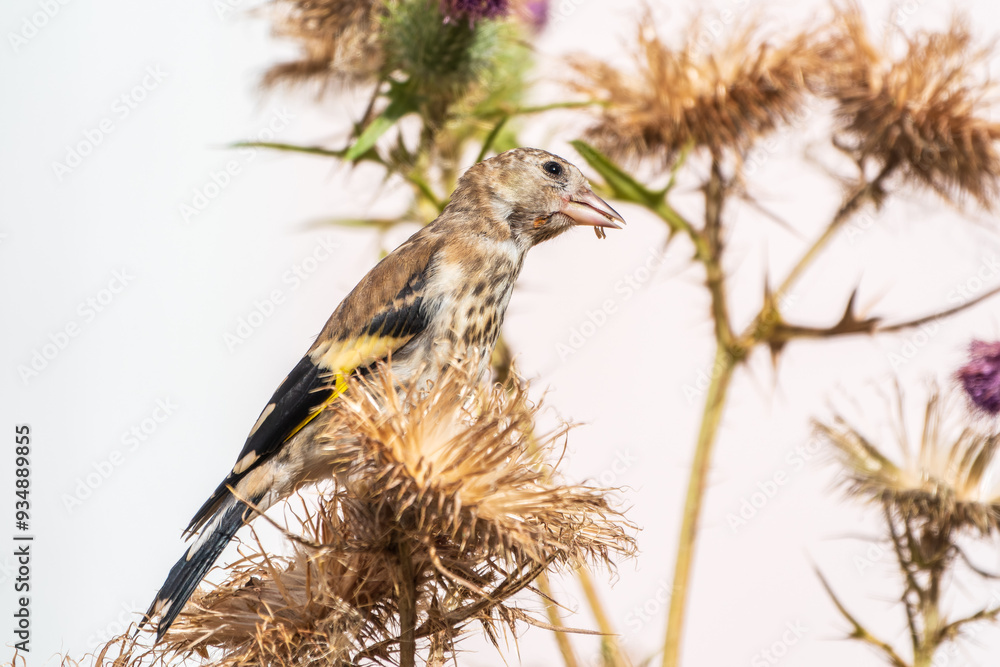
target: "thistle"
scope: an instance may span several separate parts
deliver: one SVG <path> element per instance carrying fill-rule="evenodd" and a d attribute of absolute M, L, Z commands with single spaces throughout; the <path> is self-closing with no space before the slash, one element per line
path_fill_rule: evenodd
<path fill-rule="evenodd" d="M 875 46 L 857 6 L 851 5 L 839 11 L 828 41 L 824 46 L 828 63 L 824 93 L 837 103 L 838 143 L 861 163 L 870 159 L 885 169 L 898 170 L 907 182 L 930 188 L 950 201 L 968 195 L 985 207 L 990 207 L 1000 185 L 1000 155 L 995 144 L 1000 137 L 1000 124 L 990 120 L 992 86 L 982 73 L 993 51 L 989 48 L 975 48 L 968 25 L 956 18 L 945 31 L 926 31 L 903 37 L 903 56 L 890 58 L 888 45 Z"/>
<path fill-rule="evenodd" d="M 212 655 L 214 665 L 258 665 L 394 663 L 411 666 L 418 648 L 437 660 L 452 651 L 469 624 L 478 622 L 495 645 L 505 629 L 532 618 L 512 599 L 544 571 L 593 563 L 611 566 L 613 557 L 632 553 L 634 546 L 623 517 L 608 506 L 603 488 L 558 484 L 550 460 L 565 431 L 536 439 L 531 435 L 538 406 L 529 403 L 526 384 L 513 383 L 508 394 L 502 387 L 481 388 L 463 368 L 454 368 L 433 388 L 397 385 L 388 373 L 375 375 L 379 380 L 352 379 L 336 410 L 320 416 L 327 444 L 342 456 L 339 483 L 319 489 L 319 498 L 291 503 L 286 534 L 292 554 L 278 557 L 259 549 L 229 568 L 225 581 L 213 591 L 196 596 L 166 636 L 162 655 Z"/>
<path fill-rule="evenodd" d="M 927 667 L 941 647 L 959 637 L 969 624 L 982 620 L 993 620 L 1000 612 L 1000 607 L 986 608 L 965 618 L 948 618 L 942 606 L 946 581 L 954 576 L 956 561 L 970 563 L 962 547 L 966 540 L 991 538 L 1000 533 L 1000 490 L 993 484 L 1000 433 L 977 431 L 955 400 L 932 390 L 926 405 L 919 443 L 915 449 L 909 444 L 901 408 L 894 409 L 903 463 L 895 463 L 882 447 L 838 415 L 829 423 L 817 423 L 818 433 L 829 443 L 845 473 L 844 483 L 850 496 L 881 509 L 903 580 L 901 600 L 905 608 L 911 643 L 912 661 L 908 661 L 888 643 L 878 639 L 850 614 L 824 578 L 824 585 L 838 609 L 853 626 L 851 637 L 868 643 L 877 648 L 892 666 Z"/>
<path fill-rule="evenodd" d="M 274 0 L 274 32 L 276 36 L 297 40 L 300 44 L 301 56 L 296 60 L 278 64 L 268 69 L 263 80 L 265 88 L 281 84 L 299 85 L 316 82 L 322 91 L 330 85 L 357 84 L 374 81 L 383 67 L 384 55 L 378 25 L 386 10 L 383 0 Z"/>
<path fill-rule="evenodd" d="M 441 0 L 441 10 L 447 21 L 462 18 L 466 19 L 471 23 L 484 19 L 494 19 L 506 16 L 510 10 L 510 0 Z"/>
<path fill-rule="evenodd" d="M 604 63 L 581 55 L 570 63 L 578 78 L 568 83 L 573 90 L 606 103 L 597 122 L 586 131 L 586 138 L 611 156 L 629 162 L 650 158 L 665 165 L 671 163 L 675 155 L 689 147 L 704 148 L 715 157 L 744 154 L 758 139 L 794 118 L 800 111 L 823 64 L 805 31 L 778 42 L 767 38 L 756 23 L 747 22 L 720 48 L 704 53 L 696 37 L 703 33 L 696 20 L 685 32 L 687 39 L 679 48 L 668 47 L 652 29 L 649 18 L 636 28 L 635 73 L 624 72 Z"/>
<path fill-rule="evenodd" d="M 969 361 L 959 369 L 956 375 L 968 399 L 977 410 L 992 417 L 1000 413 L 1000 342 L 987 342 L 975 340 L 969 346 Z"/>

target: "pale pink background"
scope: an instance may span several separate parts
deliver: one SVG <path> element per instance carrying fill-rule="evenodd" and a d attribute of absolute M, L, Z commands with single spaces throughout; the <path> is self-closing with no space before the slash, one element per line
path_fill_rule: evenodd
<path fill-rule="evenodd" d="M 255 84 L 264 67 L 295 53 L 292 45 L 271 39 L 267 23 L 247 15 L 249 0 L 220 17 L 219 2 L 118 2 L 67 3 L 17 51 L 6 36 L 0 55 L 5 102 L 0 169 L 0 285 L 4 305 L 3 428 L 12 446 L 15 422 L 33 427 L 34 641 L 28 665 L 55 664 L 61 650 L 81 655 L 144 609 L 182 548 L 180 530 L 230 465 L 264 402 L 343 296 L 373 263 L 379 243 L 372 233 L 307 226 L 323 217 L 389 215 L 406 200 L 397 184 L 376 191 L 378 173 L 365 167 L 350 175 L 319 158 L 226 150 L 227 142 L 255 137 L 272 122 L 281 141 L 337 146 L 360 101 L 334 94 L 318 104 L 305 93 L 260 96 Z M 764 353 L 737 375 L 717 450 L 696 564 L 685 650 L 685 665 L 882 665 L 865 647 L 839 640 L 847 631 L 812 571 L 821 567 L 848 605 L 886 639 L 905 640 L 892 558 L 872 551 L 866 538 L 878 536 L 877 514 L 844 501 L 821 451 L 804 458 L 794 450 L 809 443 L 809 417 L 823 413 L 828 399 L 855 397 L 877 417 L 883 409 L 873 386 L 884 387 L 895 371 L 915 398 L 928 377 L 948 378 L 972 336 L 997 338 L 996 300 L 931 332 L 789 346 L 776 378 Z M 575 232 L 531 252 L 504 327 L 522 369 L 560 416 L 586 423 L 571 435 L 565 475 L 619 486 L 629 516 L 638 526 L 639 559 L 622 563 L 614 580 L 599 573 L 602 597 L 636 662 L 653 654 L 662 638 L 674 546 L 700 403 L 685 394 L 711 366 L 710 327 L 699 272 L 685 267 L 689 249 L 680 239 L 649 276 L 643 268 L 664 241 L 664 225 L 623 204 L 629 227 L 599 243 L 588 231 Z M 819 324 L 835 321 L 852 287 L 860 282 L 859 305 L 893 320 L 953 305 L 954 294 L 1000 251 L 990 218 L 978 213 L 968 222 L 930 197 L 906 192 L 867 223 L 842 234 L 796 292 L 788 316 Z M 745 322 L 760 298 L 765 264 L 778 276 L 804 242 L 817 234 L 839 201 L 839 187 L 801 155 L 833 159 L 818 142 L 822 126 L 802 134 L 782 133 L 758 159 L 750 184 L 760 200 L 795 226 L 793 235 L 742 204 L 729 211 L 734 314 Z M 579 49 L 625 63 L 638 3 L 562 0 L 549 31 L 539 40 L 541 76 L 559 75 L 560 55 Z M 829 10 L 824 2 L 721 2 L 704 12 L 711 22 L 760 11 L 785 27 Z M 523 132 L 525 140 L 578 161 L 566 141 L 577 137 L 578 121 L 543 116 Z M 529 629 L 506 660 L 531 666 L 556 665 L 555 642 L 545 630 Z M 61 182 L 51 165 L 107 118 L 113 131 Z M 1000 632 L 978 632 L 946 665 L 992 664 L 1000 653 Z M 16 369 L 72 322 L 80 329 L 39 375 L 23 383 Z M 243 344 L 230 351 L 223 337 L 276 289 L 282 301 Z M 943 25 L 952 4 L 927 0 L 896 6 L 907 27 Z M 240 170 L 187 225 L 178 210 L 233 160 Z M 7 645 L 13 597 L 9 554 L 0 557 L 0 643 Z M 1000 33 L 1000 12 L 985 0 L 964 3 L 981 38 Z M 10 0 L 0 12 L 5 36 L 41 9 L 38 0 Z M 955 613 L 990 600 L 980 581 L 966 577 L 953 587 Z M 657 21 L 669 36 L 677 33 L 696 5 L 676 2 L 657 7 Z M 64 499 L 116 453 L 117 464 L 80 505 L 68 509 Z M 147 66 L 166 74 L 125 117 L 116 100 L 142 83 Z M 556 582 L 560 601 L 581 611 L 568 622 L 593 628 L 573 577 Z M 466 642 L 461 665 L 497 665 L 502 661 L 479 637 Z M 773 495 L 738 531 L 726 519 L 763 487 Z M 176 405 L 161 423 L 147 421 L 148 438 L 130 446 L 122 434 L 156 416 L 157 400 Z M 688 181 L 675 204 L 695 216 L 700 200 Z M 597 639 L 573 640 L 588 665 L 597 661 Z M 133 277 L 119 294 L 102 293 L 117 270 Z M 888 2 L 870 2 L 865 9 L 878 25 L 888 17 Z M 306 262 L 325 239 L 339 247 L 323 261 Z M 980 566 L 1000 570 L 995 547 L 977 554 Z M 10 483 L 11 448 L 4 446 L 0 486 Z M 2 535 L 9 534 L 11 494 L 4 492 Z M 112 297 L 93 317 L 81 302 Z M 632 293 L 619 285 L 627 275 L 643 286 Z M 314 270 L 296 284 L 293 266 Z M 771 648 L 783 655 L 770 663 L 760 652 Z M 894 369 L 890 355 L 906 353 L 906 362 Z M 582 342 L 569 357 L 558 346 Z"/>

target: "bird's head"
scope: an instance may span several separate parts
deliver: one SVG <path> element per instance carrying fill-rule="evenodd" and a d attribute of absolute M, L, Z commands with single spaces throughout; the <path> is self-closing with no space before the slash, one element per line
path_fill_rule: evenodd
<path fill-rule="evenodd" d="M 620 228 L 625 222 L 618 213 L 594 193 L 580 170 L 564 159 L 542 150 L 530 148 L 517 148 L 476 164 L 465 173 L 457 186 L 453 199 L 460 206 L 476 202 L 492 213 L 489 233 L 502 237 L 511 237 L 525 249 L 556 236 L 576 225 L 592 226 L 600 238 L 604 238 L 604 228 Z"/>

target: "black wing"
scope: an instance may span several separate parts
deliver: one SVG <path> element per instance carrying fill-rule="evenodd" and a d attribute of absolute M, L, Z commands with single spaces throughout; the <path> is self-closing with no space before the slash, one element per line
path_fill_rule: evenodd
<path fill-rule="evenodd" d="M 423 271 L 414 275 L 380 308 L 373 308 L 367 321 L 362 323 L 360 331 L 336 329 L 336 320 L 352 310 L 343 306 L 349 305 L 350 296 L 334 314 L 324 331 L 338 331 L 338 335 L 319 340 L 299 362 L 276 390 L 251 431 L 233 469 L 197 512 L 186 529 L 187 534 L 196 532 L 212 517 L 230 495 L 229 488 L 235 488 L 240 480 L 265 461 L 339 395 L 336 378 L 352 372 L 369 368 L 401 347 L 427 327 L 427 318 L 423 300 L 424 275 Z"/>

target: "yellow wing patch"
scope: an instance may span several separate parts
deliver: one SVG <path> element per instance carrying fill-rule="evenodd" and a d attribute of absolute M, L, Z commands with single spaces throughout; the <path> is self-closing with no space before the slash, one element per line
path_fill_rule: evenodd
<path fill-rule="evenodd" d="M 334 377 L 334 388 L 330 396 L 314 408 L 308 416 L 297 426 L 291 431 L 285 439 L 285 441 L 290 439 L 310 422 L 337 398 L 346 391 L 348 384 L 344 373 L 336 373 Z"/>
<path fill-rule="evenodd" d="M 334 378 L 334 389 L 329 397 L 315 407 L 308 417 L 286 436 L 286 441 L 294 436 L 337 398 L 347 390 L 347 376 L 356 369 L 383 358 L 406 343 L 412 336 L 399 337 L 370 335 L 364 335 L 349 341 L 330 341 L 322 343 L 310 354 L 310 358 L 316 366 L 329 372 Z"/>
<path fill-rule="evenodd" d="M 392 337 L 373 335 L 365 335 L 352 340 L 343 342 L 337 341 L 324 343 L 317 347 L 310 356 L 313 362 L 321 368 L 333 373 L 347 373 L 385 357 L 392 351 L 397 349 L 407 342 L 412 336 L 401 337 Z"/>

